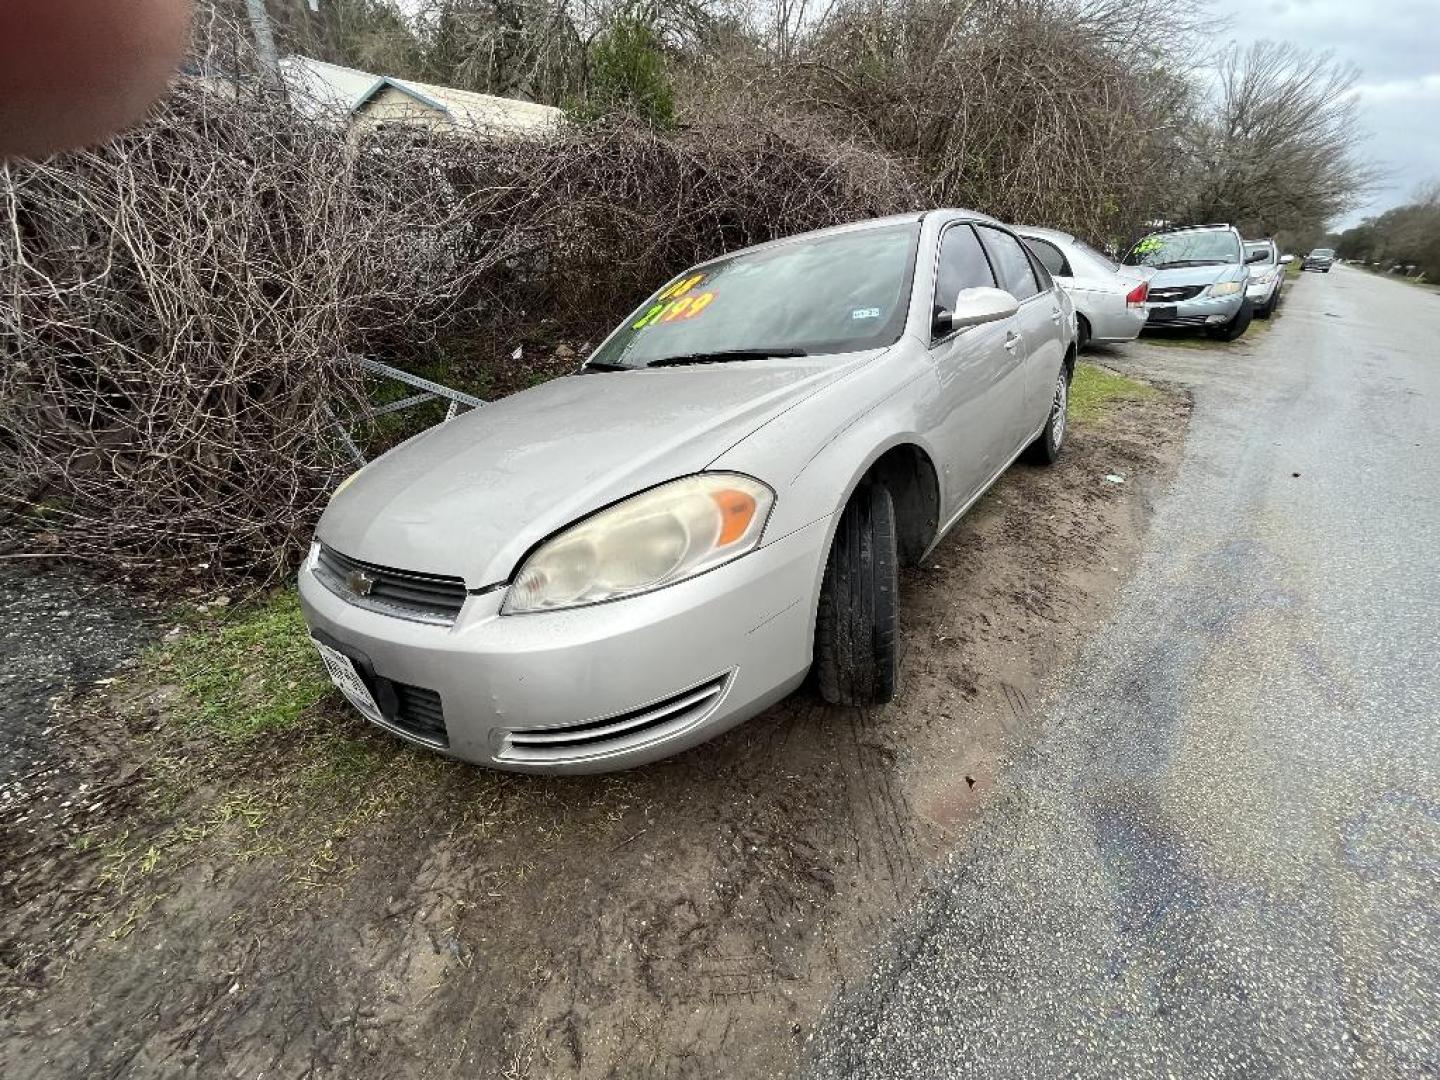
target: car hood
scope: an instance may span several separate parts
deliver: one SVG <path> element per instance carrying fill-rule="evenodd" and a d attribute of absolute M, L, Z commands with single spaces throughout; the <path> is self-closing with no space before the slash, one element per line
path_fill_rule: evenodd
<path fill-rule="evenodd" d="M 1157 269 L 1149 279 L 1149 285 L 1152 290 L 1170 287 L 1207 285 L 1222 281 L 1239 280 L 1245 276 L 1244 267 L 1238 264 L 1222 264 L 1218 265 Z"/>
<path fill-rule="evenodd" d="M 576 375 L 555 380 L 472 411 L 420 434 L 365 467 L 330 503 L 316 531 L 321 541 L 350 557 L 393 568 L 462 577 L 471 590 L 509 580 L 523 555 L 535 544 L 588 513 L 661 482 L 700 471 L 736 443 L 798 403 L 880 356 L 884 349 L 840 355 Z"/>

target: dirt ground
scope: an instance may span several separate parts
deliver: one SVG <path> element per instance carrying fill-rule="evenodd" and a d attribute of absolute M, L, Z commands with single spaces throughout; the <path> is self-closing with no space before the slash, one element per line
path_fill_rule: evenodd
<path fill-rule="evenodd" d="M 333 727 L 378 764 L 346 793 L 286 804 L 285 818 L 235 798 L 230 783 L 194 783 L 168 799 L 155 796 L 155 755 L 165 694 L 152 688 L 140 713 L 78 679 L 33 726 L 48 731 L 46 761 L 0 792 L 0 975 L 0 1073 L 6 1077 L 227 1076 L 599 1078 L 778 1077 L 793 1067 L 811 1023 L 934 864 L 957 845 L 1047 688 L 1099 620 L 1135 558 L 1151 498 L 1168 480 L 1181 449 L 1189 406 L 1175 396 L 1117 403 L 1101 420 L 1076 426 L 1062 463 L 1050 471 L 1017 466 L 903 586 L 903 690 L 895 704 L 876 710 L 832 710 L 806 690 L 718 740 L 660 765 L 614 776 L 547 780 L 489 773 L 431 758 L 367 729 L 329 696 L 306 716 L 309 725 Z M 252 784 L 284 778 L 303 744 L 280 739 L 246 765 Z"/>

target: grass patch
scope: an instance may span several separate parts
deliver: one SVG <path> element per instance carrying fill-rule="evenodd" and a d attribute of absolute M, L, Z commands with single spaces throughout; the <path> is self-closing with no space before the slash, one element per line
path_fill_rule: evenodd
<path fill-rule="evenodd" d="M 162 646 L 147 657 L 148 681 L 175 684 L 185 696 L 184 706 L 174 711 L 186 723 L 232 744 L 287 731 L 327 692 L 330 686 L 302 619 L 297 593 L 289 588 L 256 605 L 239 608 L 212 627 L 193 631 L 174 643 Z"/>
<path fill-rule="evenodd" d="M 1148 384 L 1131 379 L 1094 364 L 1082 361 L 1077 366 L 1070 390 L 1069 405 L 1069 417 L 1074 422 L 1091 423 L 1099 420 L 1109 408 L 1119 401 L 1140 399 L 1156 395 L 1158 391 Z"/>

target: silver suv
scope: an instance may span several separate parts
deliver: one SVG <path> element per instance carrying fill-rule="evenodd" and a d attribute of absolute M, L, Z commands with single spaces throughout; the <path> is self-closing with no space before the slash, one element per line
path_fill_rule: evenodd
<path fill-rule="evenodd" d="M 1252 306 L 1246 296 L 1249 279 L 1241 234 L 1226 223 L 1176 229 L 1153 233 L 1136 242 L 1122 260 L 1127 265 L 1154 268 L 1155 274 L 1149 279 L 1147 329 L 1200 327 L 1212 336 L 1228 341 L 1237 339 L 1245 332 L 1252 318 Z"/>

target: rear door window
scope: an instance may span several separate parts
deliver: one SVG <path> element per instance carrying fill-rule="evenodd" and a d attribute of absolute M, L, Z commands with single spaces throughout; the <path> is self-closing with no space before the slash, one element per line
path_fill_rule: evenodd
<path fill-rule="evenodd" d="M 1073 276 L 1070 268 L 1064 255 L 1057 246 L 1050 242 L 1036 237 L 1025 237 L 1023 240 L 1035 257 L 1050 274 L 1058 276 Z"/>
<path fill-rule="evenodd" d="M 999 278 L 1001 286 L 1022 302 L 1039 294 L 1040 288 L 1030 260 L 1020 242 L 1009 234 L 989 226 L 979 226 L 977 230 Z"/>

